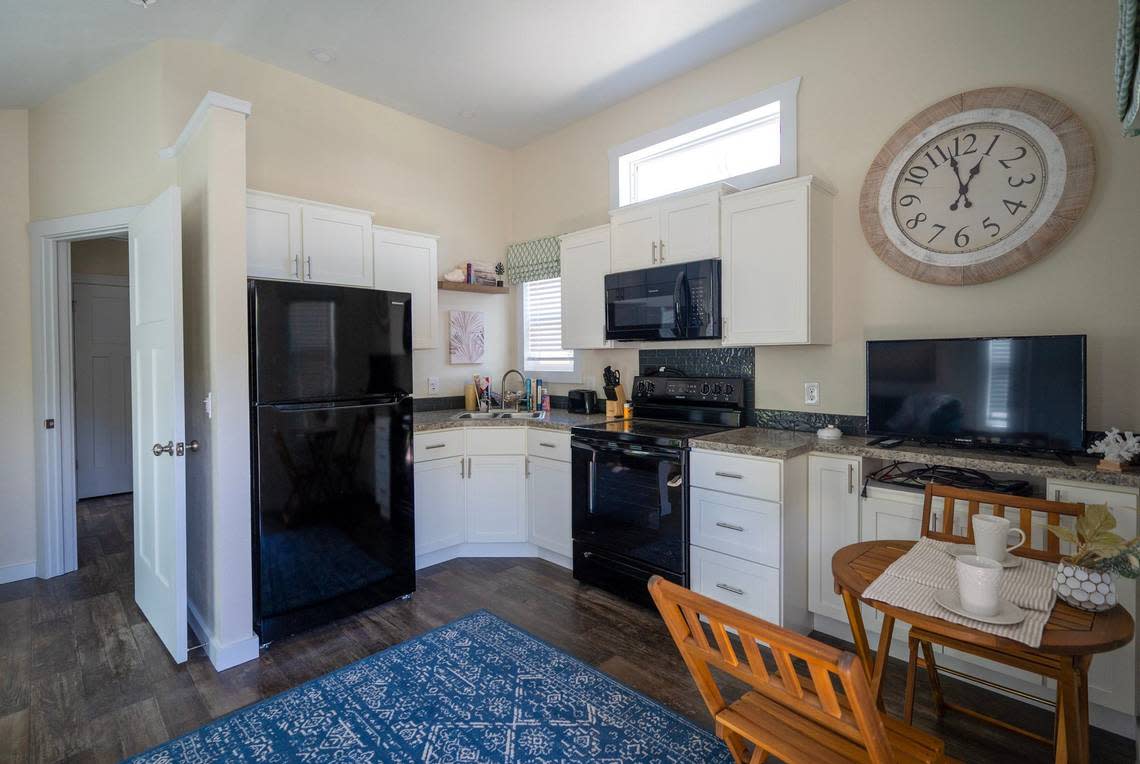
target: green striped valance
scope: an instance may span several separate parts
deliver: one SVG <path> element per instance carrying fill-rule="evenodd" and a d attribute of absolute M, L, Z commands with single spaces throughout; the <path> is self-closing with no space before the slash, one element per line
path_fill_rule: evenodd
<path fill-rule="evenodd" d="M 560 244 L 557 237 L 545 237 L 539 239 L 508 245 L 506 252 L 506 280 L 510 283 L 519 283 L 560 277 Z"/>
<path fill-rule="evenodd" d="M 1122 131 L 1125 136 L 1140 136 L 1140 11 L 1140 0 L 1119 0 L 1119 24 L 1117 37 L 1115 71 L 1118 116 L 1122 123 Z"/>

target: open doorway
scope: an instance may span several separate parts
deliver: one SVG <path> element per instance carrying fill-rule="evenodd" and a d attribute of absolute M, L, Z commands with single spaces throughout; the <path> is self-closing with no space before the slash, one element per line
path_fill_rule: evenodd
<path fill-rule="evenodd" d="M 75 516 L 77 563 L 81 572 L 91 566 L 114 572 L 115 581 L 106 582 L 117 591 L 133 590 L 132 566 L 112 563 L 130 558 L 133 550 L 132 505 L 133 453 L 131 435 L 129 248 L 125 233 L 114 236 L 73 241 L 70 245 L 71 318 L 73 389 L 73 438 L 75 458 Z"/>

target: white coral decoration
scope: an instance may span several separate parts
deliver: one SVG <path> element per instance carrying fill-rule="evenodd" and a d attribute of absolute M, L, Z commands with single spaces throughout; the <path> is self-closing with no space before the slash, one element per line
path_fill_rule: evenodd
<path fill-rule="evenodd" d="M 1092 446 L 1088 448 L 1088 453 L 1102 453 L 1105 461 L 1123 463 L 1140 454 L 1140 437 L 1129 431 L 1123 432 L 1114 427 L 1105 432 L 1105 436 L 1099 440 L 1095 441 Z"/>

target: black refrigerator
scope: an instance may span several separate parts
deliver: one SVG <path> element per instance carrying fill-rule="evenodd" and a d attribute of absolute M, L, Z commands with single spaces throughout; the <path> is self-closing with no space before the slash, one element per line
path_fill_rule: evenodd
<path fill-rule="evenodd" d="M 255 628 L 264 643 L 409 594 L 415 589 L 412 412 L 411 298 L 406 293 L 321 285 L 249 280 L 249 303 Z"/>

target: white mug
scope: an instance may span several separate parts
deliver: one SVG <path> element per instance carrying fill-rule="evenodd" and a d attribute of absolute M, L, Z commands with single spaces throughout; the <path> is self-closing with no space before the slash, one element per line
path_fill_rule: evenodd
<path fill-rule="evenodd" d="M 1000 604 L 999 597 L 999 587 L 1003 569 L 1001 565 L 994 560 L 973 555 L 969 555 L 956 558 L 956 566 L 961 604 L 966 611 L 982 616 L 993 616 L 998 612 Z"/>
<path fill-rule="evenodd" d="M 972 519 L 972 526 L 974 537 L 976 554 L 981 557 L 994 560 L 1000 563 L 1006 560 L 1009 552 L 1022 546 L 1026 541 L 1025 533 L 1019 528 L 1011 528 L 1011 524 L 1008 519 L 991 515 L 976 514 Z M 1007 547 L 1008 538 L 1011 531 L 1017 533 L 1020 539 L 1017 543 Z"/>

